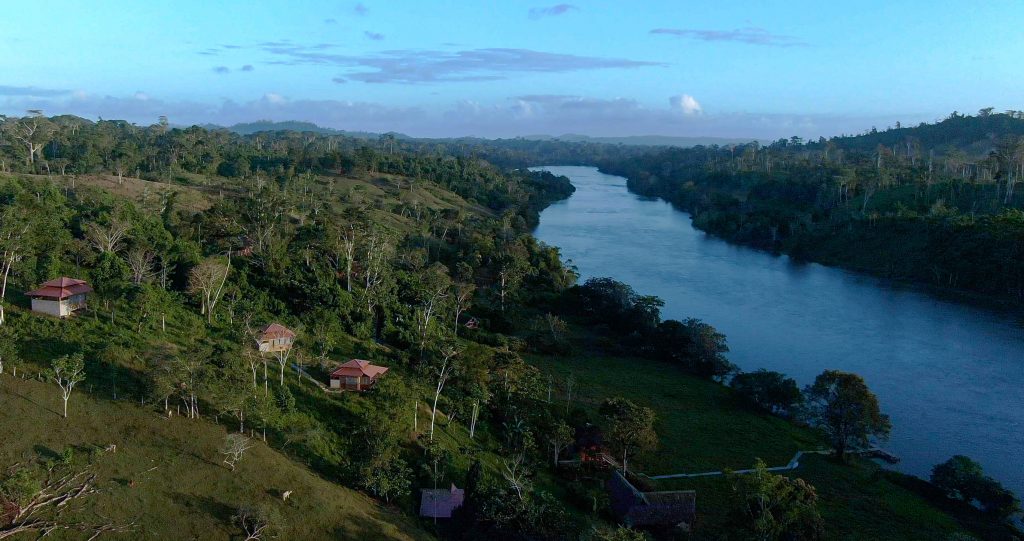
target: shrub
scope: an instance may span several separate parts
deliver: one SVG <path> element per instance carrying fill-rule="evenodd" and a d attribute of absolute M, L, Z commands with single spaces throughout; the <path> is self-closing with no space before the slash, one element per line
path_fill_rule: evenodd
<path fill-rule="evenodd" d="M 802 402 L 803 398 L 795 380 L 777 372 L 762 369 L 754 372 L 737 374 L 732 379 L 730 384 L 740 397 L 754 407 L 774 413 L 787 413 Z"/>

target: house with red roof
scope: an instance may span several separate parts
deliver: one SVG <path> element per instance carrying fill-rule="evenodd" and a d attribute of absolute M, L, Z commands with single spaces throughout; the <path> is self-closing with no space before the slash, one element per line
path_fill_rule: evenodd
<path fill-rule="evenodd" d="M 388 368 L 371 364 L 368 360 L 353 359 L 340 366 L 330 373 L 330 388 L 362 392 L 373 387 L 381 376 L 387 372 Z"/>
<path fill-rule="evenodd" d="M 450 489 L 422 489 L 421 494 L 421 499 L 420 516 L 431 518 L 451 518 L 454 511 L 462 506 L 464 502 L 464 489 L 459 489 L 453 483 Z"/>
<path fill-rule="evenodd" d="M 85 281 L 66 277 L 61 277 L 44 283 L 38 289 L 25 293 L 31 300 L 32 311 L 63 318 L 70 316 L 73 312 L 86 308 L 86 295 L 94 290 Z"/>
<path fill-rule="evenodd" d="M 277 323 L 271 323 L 261 330 L 256 339 L 257 347 L 260 352 L 281 352 L 289 350 L 292 346 L 296 337 L 295 332 Z"/>

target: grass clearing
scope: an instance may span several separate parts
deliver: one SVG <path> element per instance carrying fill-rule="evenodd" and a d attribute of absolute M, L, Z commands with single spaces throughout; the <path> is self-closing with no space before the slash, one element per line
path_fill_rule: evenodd
<path fill-rule="evenodd" d="M 633 460 L 634 469 L 651 475 L 749 468 L 760 457 L 771 466 L 785 465 L 798 450 L 820 449 L 827 445 L 816 432 L 772 416 L 747 409 L 727 387 L 688 375 L 675 366 L 644 359 L 576 355 L 568 357 L 531 356 L 529 360 L 553 377 L 557 387 L 571 373 L 577 381 L 576 402 L 595 415 L 601 400 L 613 396 L 622 396 L 654 409 L 658 416 L 655 427 L 661 441 L 657 451 Z M 912 491 L 890 481 L 876 464 L 866 460 L 844 465 L 820 455 L 806 455 L 791 476 L 803 478 L 815 486 L 820 497 L 820 510 L 827 526 L 826 538 L 839 540 L 940 539 L 963 528 L 954 519 Z M 652 482 L 656 490 L 697 490 L 697 516 L 695 539 L 716 539 L 715 532 L 726 531 L 734 498 L 731 484 L 725 476 Z"/>
<path fill-rule="evenodd" d="M 654 409 L 658 416 L 655 426 L 661 444 L 657 451 L 633 461 L 639 469 L 650 475 L 712 471 L 724 468 L 738 469 L 751 467 L 756 458 L 762 458 L 772 466 L 786 464 L 797 451 L 822 448 L 825 444 L 816 434 L 777 417 L 753 412 L 743 406 L 730 390 L 718 384 L 691 376 L 674 366 L 645 359 L 577 355 L 569 357 L 549 357 L 533 356 L 529 359 L 558 382 L 563 382 L 570 373 L 577 379 L 578 401 L 594 414 L 602 399 L 614 396 L 623 396 Z"/>
<path fill-rule="evenodd" d="M 0 463 L 9 464 L 72 447 L 80 453 L 95 452 L 94 463 L 101 491 L 88 506 L 88 510 L 120 523 L 135 521 L 138 530 L 121 538 L 130 539 L 231 539 L 239 533 L 231 527 L 231 516 L 240 505 L 261 502 L 276 505 L 287 527 L 281 538 L 296 539 L 359 539 L 374 538 L 403 540 L 430 539 L 411 519 L 355 491 L 327 481 L 262 442 L 250 449 L 232 473 L 221 461 L 220 449 L 227 427 L 180 417 L 166 418 L 151 409 L 123 401 L 95 399 L 82 389 L 71 397 L 68 421 L 58 415 L 60 403 L 55 385 L 0 375 Z M 280 497 L 286 489 L 294 492 L 286 503 Z M 112 443 L 118 447 L 115 452 L 101 451 Z"/>

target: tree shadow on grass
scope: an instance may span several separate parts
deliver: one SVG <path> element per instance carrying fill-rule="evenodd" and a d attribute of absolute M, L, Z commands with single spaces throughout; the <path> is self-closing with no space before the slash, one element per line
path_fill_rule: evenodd
<path fill-rule="evenodd" d="M 33 450 L 39 458 L 44 461 L 55 461 L 62 458 L 62 454 L 55 450 L 40 444 L 33 445 Z"/>
<path fill-rule="evenodd" d="M 210 459 L 195 452 L 189 452 L 188 454 L 196 460 L 218 468 L 222 468 L 226 466 L 222 462 L 218 462 Z"/>
<path fill-rule="evenodd" d="M 209 515 L 218 521 L 225 524 L 229 524 L 236 511 L 236 508 L 223 502 L 210 497 L 181 493 L 175 493 L 171 495 L 171 499 L 177 504 L 190 509 L 197 509 Z"/>
<path fill-rule="evenodd" d="M 2 389 L 11 395 L 22 399 L 39 408 L 50 412 L 59 417 L 63 418 L 63 414 L 58 411 L 40 403 L 26 395 L 11 388 L 11 386 L 6 386 Z"/>

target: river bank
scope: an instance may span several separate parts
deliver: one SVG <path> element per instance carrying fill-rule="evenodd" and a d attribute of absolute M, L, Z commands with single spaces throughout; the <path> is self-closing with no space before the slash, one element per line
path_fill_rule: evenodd
<path fill-rule="evenodd" d="M 992 225 L 1000 220 L 1016 221 L 1018 216 L 979 216 L 977 223 L 960 223 L 941 214 L 934 216 L 874 214 L 870 220 L 850 220 L 831 225 L 811 224 L 810 216 L 790 209 L 762 209 L 758 211 L 741 211 L 743 195 L 727 191 L 720 193 L 703 193 L 692 185 L 669 192 L 664 183 L 641 181 L 611 165 L 598 168 L 602 173 L 626 177 L 628 191 L 641 196 L 659 199 L 690 215 L 693 227 L 729 242 L 777 255 L 784 254 L 799 262 L 811 262 L 877 277 L 902 286 L 916 288 L 944 299 L 1008 313 L 1020 319 L 1024 318 L 1024 287 L 1013 286 L 1013 291 L 995 291 L 988 287 L 992 281 L 976 275 L 980 267 L 991 273 L 992 237 L 1001 234 L 1002 227 Z M 1017 260 L 1021 256 L 1015 251 L 1016 239 L 1007 239 L 998 245 L 1010 251 L 1002 256 L 1008 261 Z M 988 266 L 964 267 L 964 262 L 986 260 Z M 996 274 L 1004 277 L 1018 272 L 1011 263 L 1012 271 L 1004 269 Z M 949 253 L 937 259 L 932 254 Z"/>
<path fill-rule="evenodd" d="M 762 367 L 787 373 L 805 384 L 827 367 L 860 373 L 879 396 L 895 427 L 888 448 L 903 458 L 900 470 L 927 478 L 931 466 L 955 454 L 966 454 L 980 461 L 989 473 L 1018 493 L 1024 488 L 1024 476 L 1012 458 L 1024 452 L 1024 401 L 1018 391 L 1024 380 L 1017 359 L 1024 357 L 1024 334 L 1013 319 L 1000 312 L 960 304 L 884 280 L 754 250 L 717 239 L 695 229 L 688 216 L 667 203 L 628 192 L 625 178 L 605 175 L 590 167 L 551 167 L 552 172 L 569 176 L 578 189 L 574 195 L 545 209 L 535 234 L 542 241 L 562 248 L 563 256 L 577 266 L 582 278 L 608 275 L 633 285 L 639 292 L 660 296 L 666 303 L 663 313 L 668 318 L 700 317 L 726 334 L 731 348 L 730 359 L 747 371 Z"/>

